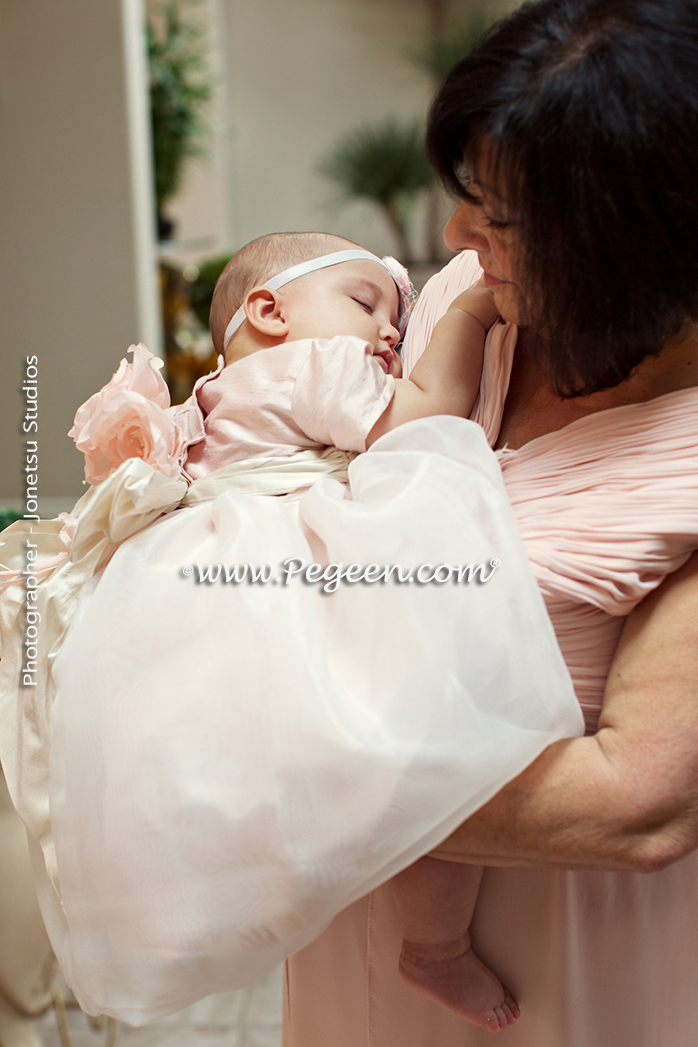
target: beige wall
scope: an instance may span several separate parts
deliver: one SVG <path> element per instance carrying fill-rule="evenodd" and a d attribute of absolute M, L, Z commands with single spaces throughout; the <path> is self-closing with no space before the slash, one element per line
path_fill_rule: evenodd
<path fill-rule="evenodd" d="M 425 77 L 405 61 L 403 54 L 424 32 L 424 4 L 399 0 L 263 0 L 253 4 L 230 4 L 228 26 L 231 120 L 234 139 L 236 196 L 234 228 L 241 243 L 270 230 L 287 228 L 324 228 L 357 238 L 373 251 L 396 251 L 379 216 L 361 204 L 341 213 L 329 206 L 334 190 L 318 177 L 315 168 L 339 135 L 362 123 L 377 121 L 393 115 L 410 118 L 425 111 L 430 91 Z"/>
<path fill-rule="evenodd" d="M 142 338 L 157 350 L 160 323 L 156 297 L 145 74 L 142 39 L 142 4 L 138 0 L 0 0 L 0 314 L 2 318 L 0 364 L 1 412 L 0 505 L 23 496 L 24 436 L 19 432 L 25 404 L 20 389 L 27 355 L 39 357 L 39 494 L 44 498 L 82 494 L 82 461 L 66 436 L 77 406 L 107 380 L 129 344 Z"/>
<path fill-rule="evenodd" d="M 145 0 L 0 0 L 0 349 L 0 433 L 4 453 L 0 461 L 0 505 L 22 498 L 23 400 L 20 390 L 25 357 L 38 354 L 40 371 L 40 493 L 43 499 L 81 494 L 82 463 L 66 436 L 76 407 L 107 380 L 130 342 L 141 340 L 157 351 L 160 337 L 155 281 L 147 96 L 142 31 Z M 211 57 L 218 82 L 208 160 L 191 164 L 182 194 L 170 205 L 182 239 L 199 241 L 199 255 L 232 249 L 270 229 L 330 229 L 361 242 L 379 254 L 396 250 L 381 217 L 367 204 L 340 209 L 315 169 L 341 133 L 369 120 L 423 116 L 432 90 L 426 76 L 408 62 L 404 53 L 423 38 L 427 22 L 427 0 L 202 0 L 196 9 L 210 26 Z M 451 0 L 446 5 L 453 17 L 468 9 L 469 0 Z M 513 0 L 498 0 L 500 7 L 512 6 Z"/>
<path fill-rule="evenodd" d="M 182 193 L 167 208 L 178 221 L 178 236 L 185 240 L 208 237 L 204 252 L 234 248 L 265 232 L 284 229 L 326 229 L 358 240 L 380 254 L 397 250 L 382 216 L 368 204 L 339 207 L 333 187 L 317 174 L 317 165 L 344 131 L 388 117 L 423 118 L 433 91 L 429 78 L 407 60 L 407 52 L 421 43 L 427 30 L 427 0 L 207 0 L 199 11 L 212 21 L 212 61 L 218 72 L 219 85 L 212 120 L 216 134 L 209 142 L 209 159 L 190 163 Z M 444 5 L 450 18 L 462 17 L 473 6 L 471 0 L 452 0 Z M 495 11 L 513 6 L 513 0 L 489 3 Z"/>

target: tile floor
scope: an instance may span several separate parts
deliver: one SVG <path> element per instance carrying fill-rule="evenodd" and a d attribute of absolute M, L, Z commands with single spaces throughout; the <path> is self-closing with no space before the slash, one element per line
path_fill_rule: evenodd
<path fill-rule="evenodd" d="M 176 1014 L 139 1028 L 119 1025 L 117 1047 L 281 1047 L 281 968 L 278 968 L 248 988 L 209 997 Z M 107 1047 L 107 1030 L 96 1031 L 91 1028 L 85 1015 L 78 1010 L 69 1007 L 68 1016 L 72 1047 Z M 42 1021 L 41 1028 L 43 1047 L 62 1047 L 54 1012 L 49 1012 Z"/>

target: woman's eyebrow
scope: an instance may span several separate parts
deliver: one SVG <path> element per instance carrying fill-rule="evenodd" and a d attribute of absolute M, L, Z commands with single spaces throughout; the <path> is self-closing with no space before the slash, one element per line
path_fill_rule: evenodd
<path fill-rule="evenodd" d="M 490 183 L 479 180 L 472 179 L 467 190 L 469 193 L 474 188 L 481 196 L 486 195 L 498 202 L 503 202 L 502 194 L 498 191 L 496 187 Z"/>
<path fill-rule="evenodd" d="M 504 198 L 495 188 L 486 183 L 476 183 L 472 182 L 468 188 L 463 190 L 462 198 L 475 205 L 486 209 L 493 216 L 499 214 L 502 221 L 506 220 L 508 224 L 515 224 L 515 219 L 507 217 L 510 213 Z M 477 195 L 473 195 L 472 189 L 475 188 Z"/>

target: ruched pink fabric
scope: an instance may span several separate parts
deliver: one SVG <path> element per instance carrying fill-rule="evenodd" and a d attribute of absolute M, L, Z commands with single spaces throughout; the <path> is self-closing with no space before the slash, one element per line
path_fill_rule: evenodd
<path fill-rule="evenodd" d="M 596 730 L 605 682 L 625 616 L 670 573 L 681 567 L 698 543 L 698 389 L 686 389 L 643 403 L 607 410 L 578 420 L 565 428 L 532 441 L 519 450 L 500 453 L 504 479 L 521 528 L 524 541 L 584 713 L 588 731 Z"/>
<path fill-rule="evenodd" d="M 588 734 L 597 728 L 605 681 L 626 615 L 669 574 L 681 567 L 698 545 L 698 388 L 688 388 L 649 401 L 602 411 L 578 420 L 559 431 L 536 438 L 517 450 L 506 448 L 498 452 L 506 487 L 519 523 L 531 565 L 543 595 L 584 714 Z M 482 426 L 491 446 L 498 438 L 516 344 L 516 327 L 499 323 L 488 336 L 480 393 L 470 417 Z M 405 350 L 407 371 L 415 364 L 436 323 L 455 295 L 481 275 L 473 252 L 465 252 L 449 263 L 417 306 Z"/>
<path fill-rule="evenodd" d="M 691 388 L 650 401 L 598 412 L 516 449 L 498 452 L 506 487 L 590 731 L 597 725 L 606 675 L 626 615 L 698 548 L 698 389 Z M 478 951 L 513 991 L 523 1008 L 520 1020 L 502 1035 L 507 1047 L 693 1047 L 698 1040 L 698 857 L 694 854 L 664 871 L 650 875 L 552 870 L 486 869 L 472 932 Z M 285 1047 L 481 1047 L 492 1042 L 490 1034 L 462 1022 L 405 987 L 397 975 L 400 930 L 389 887 L 382 887 L 341 914 L 322 937 L 287 963 Z M 404 356 L 408 372 L 450 300 L 480 275 L 474 254 L 464 252 L 425 288 L 411 323 Z M 494 445 L 499 431 L 516 341 L 516 328 L 499 323 L 488 336 L 480 395 L 472 415 Z"/>

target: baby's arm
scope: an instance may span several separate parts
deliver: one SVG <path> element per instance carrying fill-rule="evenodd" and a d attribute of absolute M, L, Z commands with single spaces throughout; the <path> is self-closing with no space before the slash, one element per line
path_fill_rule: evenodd
<path fill-rule="evenodd" d="M 470 413 L 478 392 L 481 374 L 486 333 L 499 317 L 492 295 L 485 287 L 475 286 L 457 297 L 435 328 L 427 348 L 411 372 L 409 380 L 396 379 L 395 394 L 388 407 L 369 432 L 366 442 L 367 448 L 383 434 L 412 419 L 439 414 L 449 414 L 465 417 Z"/>

